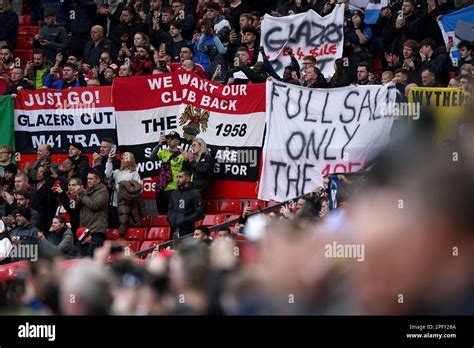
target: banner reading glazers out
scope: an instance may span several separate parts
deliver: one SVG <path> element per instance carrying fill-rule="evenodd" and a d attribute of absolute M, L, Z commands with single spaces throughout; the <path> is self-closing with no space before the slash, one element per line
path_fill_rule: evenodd
<path fill-rule="evenodd" d="M 314 56 L 317 62 L 317 66 L 325 77 L 331 77 L 334 73 L 334 63 L 336 59 L 342 57 L 344 38 L 344 30 L 343 26 L 344 18 L 344 6 L 338 3 L 331 13 L 324 17 L 312 10 L 300 14 L 281 17 L 274 17 L 267 14 L 264 17 L 261 28 L 261 41 L 268 59 L 272 63 L 275 70 L 282 77 L 285 66 L 291 65 L 291 60 L 286 54 L 283 48 L 288 47 L 292 48 L 293 52 L 301 67 L 304 56 L 309 55 Z"/>
<path fill-rule="evenodd" d="M 67 151 L 67 142 L 76 142 L 82 144 L 86 153 L 97 151 L 100 144 L 100 139 L 107 137 L 116 139 L 115 113 L 111 98 L 111 87 L 92 87 L 88 88 L 77 88 L 60 91 L 48 89 L 42 89 L 34 91 L 22 90 L 15 99 L 14 108 L 15 143 L 17 151 L 23 154 L 35 153 L 39 144 L 48 144 L 52 146 L 55 153 Z"/>
<path fill-rule="evenodd" d="M 245 85 L 223 85 L 202 79 L 192 73 L 180 72 L 181 73 L 166 74 L 114 80 L 113 97 L 116 114 L 118 143 L 121 150 L 128 150 L 135 154 L 139 172 L 144 177 L 156 175 L 160 162 L 147 158 L 152 149 L 158 142 L 160 135 L 175 131 L 189 144 L 196 138 L 202 138 L 208 145 L 215 160 L 213 179 L 220 179 L 244 181 L 259 181 L 259 167 L 265 124 L 265 84 Z M 183 144 L 185 149 L 190 145 Z"/>

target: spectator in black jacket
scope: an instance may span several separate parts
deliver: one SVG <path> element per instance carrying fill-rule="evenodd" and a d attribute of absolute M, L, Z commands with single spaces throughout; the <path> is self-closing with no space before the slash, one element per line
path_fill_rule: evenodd
<path fill-rule="evenodd" d="M 18 16 L 12 9 L 11 0 L 4 0 L 0 2 L 0 47 L 3 47 L 6 43 L 8 47 L 12 50 L 16 47 L 17 31 L 19 23 L 18 20 Z"/>
<path fill-rule="evenodd" d="M 418 56 L 418 43 L 413 40 L 407 40 L 403 46 L 402 56 L 400 58 L 398 55 L 390 53 L 385 52 L 385 59 L 387 62 L 389 70 L 395 71 L 399 69 L 403 69 L 407 71 L 408 77 L 408 83 L 413 83 L 420 84 L 420 75 L 421 61 Z"/>
<path fill-rule="evenodd" d="M 204 218 L 202 207 L 202 198 L 199 192 L 190 185 L 191 174 L 186 170 L 182 170 L 178 173 L 177 182 L 178 188 L 172 192 L 169 204 L 168 219 L 172 232 L 177 233 L 181 236 L 193 233 L 195 226 L 195 222 Z"/>
<path fill-rule="evenodd" d="M 71 231 L 73 232 L 74 240 L 77 241 L 76 231 L 80 227 L 79 224 L 80 221 L 79 210 L 76 206 L 76 201 L 77 197 L 76 190 L 77 188 L 82 186 L 83 184 L 81 180 L 76 178 L 69 179 L 67 192 L 64 191 L 61 186 L 54 186 L 52 190 L 53 192 L 58 194 L 60 204 L 69 215 L 71 227 Z"/>
<path fill-rule="evenodd" d="M 172 7 L 174 14 L 174 21 L 180 22 L 182 26 L 182 34 L 183 38 L 187 40 L 191 40 L 194 32 L 195 24 L 195 18 L 191 15 L 186 12 L 185 7 L 184 0 L 171 0 Z"/>
<path fill-rule="evenodd" d="M 19 190 L 15 195 L 6 193 L 4 190 L 2 196 L 5 200 L 6 204 L 5 209 L 5 216 L 1 218 L 7 227 L 13 228 L 16 226 L 15 223 L 14 213 L 17 209 L 22 208 L 29 208 L 31 213 L 31 217 L 29 220 L 31 224 L 38 228 L 40 227 L 40 216 L 39 212 L 35 209 L 31 208 L 32 195 L 30 191 L 26 190 Z"/>
<path fill-rule="evenodd" d="M 110 37 L 111 42 L 112 40 L 112 54 L 116 56 L 122 45 L 126 45 L 126 47 L 132 47 L 134 43 L 133 41 L 136 33 L 144 33 L 148 31 L 145 24 L 140 22 L 137 14 L 134 8 L 129 6 L 127 6 L 122 9 L 121 23 L 116 26 Z"/>
<path fill-rule="evenodd" d="M 10 81 L 8 85 L 7 91 L 5 93 L 6 95 L 10 95 L 15 96 L 22 89 L 28 89 L 33 91 L 34 87 L 33 83 L 24 77 L 24 72 L 22 68 L 20 67 L 15 67 L 11 75 Z"/>
<path fill-rule="evenodd" d="M 72 35 L 69 50 L 70 48 L 70 53 L 78 57 L 82 55 L 84 47 L 90 37 L 89 35 L 91 27 L 95 24 L 97 6 L 94 0 L 70 0 L 68 12 L 69 16 L 66 27 Z"/>
<path fill-rule="evenodd" d="M 71 142 L 73 143 L 69 143 L 69 148 L 68 150 L 69 158 L 77 162 L 77 171 L 76 176 L 83 182 L 85 182 L 87 178 L 87 174 L 90 169 L 88 156 L 82 155 L 83 147 L 81 143 L 77 143 Z"/>
<path fill-rule="evenodd" d="M 448 56 L 444 50 L 444 47 L 440 47 L 440 49 L 436 51 L 436 42 L 432 39 L 425 39 L 420 42 L 419 47 L 419 52 L 421 59 L 421 70 L 429 69 L 433 71 L 441 84 L 445 87 L 449 81 L 449 71 L 450 61 Z"/>
<path fill-rule="evenodd" d="M 99 21 L 100 25 L 104 28 L 105 36 L 106 37 L 110 38 L 111 34 L 120 22 L 121 18 L 122 10 L 125 5 L 121 0 L 107 0 L 104 4 L 99 7 L 98 11 L 99 17 Z"/>
<path fill-rule="evenodd" d="M 112 48 L 112 45 L 109 39 L 104 38 L 104 30 L 100 25 L 96 25 L 91 28 L 90 34 L 92 40 L 87 42 L 84 48 L 83 58 L 83 62 L 88 65 L 87 69 L 89 70 L 94 67 L 99 65 L 101 54 L 105 52 L 110 53 Z"/>
<path fill-rule="evenodd" d="M 29 208 L 19 208 L 15 213 L 16 228 L 11 231 L 10 235 L 12 244 L 15 245 L 29 245 L 33 246 L 38 244 L 38 238 L 39 232 L 37 228 L 33 226 L 30 222 L 31 218 L 31 212 Z M 16 262 L 22 260 L 26 260 L 37 261 L 37 256 L 32 249 L 29 249 L 30 253 L 25 253 L 25 255 L 21 255 L 17 253 L 17 255 L 11 257 L 11 262 Z M 25 250 L 24 248 L 19 250 Z"/>
<path fill-rule="evenodd" d="M 96 151 L 93 155 L 93 161 L 92 168 L 97 169 L 101 173 L 102 177 L 105 177 L 105 167 L 108 160 L 110 152 L 111 152 L 112 148 L 115 144 L 114 140 L 110 138 L 104 138 L 101 140 L 100 151 L 97 153 Z M 112 162 L 113 166 L 113 170 L 120 168 L 120 162 L 115 156 Z"/>
<path fill-rule="evenodd" d="M 373 60 L 372 56 L 367 49 L 360 47 L 359 39 L 357 35 L 353 33 L 349 33 L 347 36 L 346 41 L 345 57 L 347 57 L 349 61 L 349 70 L 351 74 L 352 81 L 357 81 L 357 66 L 362 62 L 368 62 L 369 66 L 373 66 Z"/>
<path fill-rule="evenodd" d="M 310 66 L 306 68 L 305 69 L 305 73 L 303 77 L 304 82 L 303 86 L 310 88 L 326 88 L 327 86 L 327 82 L 320 70 L 315 66 Z"/>
<path fill-rule="evenodd" d="M 391 44 L 388 48 L 389 52 L 401 55 L 403 47 L 403 43 L 408 39 L 412 39 L 416 41 L 420 40 L 419 30 L 420 30 L 418 22 L 420 18 L 414 14 L 414 9 L 415 9 L 413 0 L 406 0 L 402 2 L 402 7 L 399 13 L 393 13 L 390 22 L 388 22 L 383 32 L 384 42 L 391 43 Z"/>
<path fill-rule="evenodd" d="M 49 8 L 44 11 L 44 15 L 45 25 L 42 27 L 40 32 L 34 36 L 34 41 L 33 43 L 35 48 L 41 48 L 46 58 L 51 64 L 55 62 L 55 59 L 58 52 L 56 51 L 60 50 L 64 53 L 67 48 L 67 32 L 65 28 L 61 25 L 57 23 L 56 18 L 56 12 L 52 9 Z"/>
<path fill-rule="evenodd" d="M 201 194 L 205 192 L 208 186 L 208 184 L 213 172 L 214 162 L 214 157 L 210 153 L 207 148 L 207 144 L 204 140 L 200 138 L 195 138 L 192 143 L 192 151 L 185 154 L 185 158 L 189 161 L 189 166 L 192 177 L 192 184 L 193 188 L 200 192 Z"/>

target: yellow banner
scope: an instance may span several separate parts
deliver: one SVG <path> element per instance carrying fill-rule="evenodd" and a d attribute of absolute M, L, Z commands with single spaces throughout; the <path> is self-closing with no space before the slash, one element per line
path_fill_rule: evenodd
<path fill-rule="evenodd" d="M 436 125 L 436 139 L 438 143 L 442 143 L 449 139 L 455 139 L 458 122 L 462 116 L 463 108 L 470 100 L 471 95 L 457 88 L 436 88 L 414 87 L 409 90 L 408 103 L 415 103 L 419 104 L 421 108 L 427 108 L 431 110 L 435 119 Z"/>

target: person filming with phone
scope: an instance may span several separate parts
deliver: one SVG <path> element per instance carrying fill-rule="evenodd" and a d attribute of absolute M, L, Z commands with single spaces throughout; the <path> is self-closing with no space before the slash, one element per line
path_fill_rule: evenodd
<path fill-rule="evenodd" d="M 46 58 L 51 64 L 54 63 L 57 54 L 59 49 L 63 53 L 67 48 L 67 32 L 65 28 L 61 25 L 56 22 L 56 14 L 54 9 L 48 8 L 44 12 L 44 17 L 45 25 L 41 29 L 39 33 L 34 36 L 34 40 L 33 42 L 34 48 L 38 49 L 41 48 L 45 54 Z"/>

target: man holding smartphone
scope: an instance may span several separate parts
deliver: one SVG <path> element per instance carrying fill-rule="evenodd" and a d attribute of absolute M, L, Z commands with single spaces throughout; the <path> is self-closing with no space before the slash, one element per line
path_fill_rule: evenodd
<path fill-rule="evenodd" d="M 56 22 L 56 14 L 54 9 L 49 8 L 44 10 L 44 15 L 45 25 L 41 29 L 39 33 L 35 35 L 33 44 L 36 49 L 42 48 L 48 62 L 54 63 L 58 50 L 65 51 L 67 48 L 67 32 L 65 28 Z"/>

